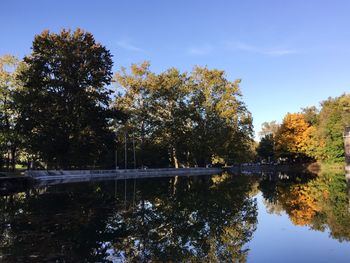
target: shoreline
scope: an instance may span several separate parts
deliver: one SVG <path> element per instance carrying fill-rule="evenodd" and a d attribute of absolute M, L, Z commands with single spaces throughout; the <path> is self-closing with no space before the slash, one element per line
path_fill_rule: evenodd
<path fill-rule="evenodd" d="M 306 164 L 284 164 L 280 165 L 264 164 L 235 165 L 226 167 L 194 168 L 162 168 L 140 169 L 100 170 L 26 170 L 23 175 L 10 176 L 0 177 L 0 194 L 5 194 L 20 191 L 34 185 L 37 186 L 45 186 L 61 184 L 98 181 L 111 180 L 136 179 L 160 177 L 183 176 L 194 176 L 219 174 L 223 172 L 227 172 L 231 174 L 256 175 L 296 173 L 307 173 L 318 174 L 324 172 L 340 172 L 344 171 L 344 174 L 350 174 L 350 166 L 345 166 L 342 164 L 332 164 L 332 165 L 315 162 Z"/>

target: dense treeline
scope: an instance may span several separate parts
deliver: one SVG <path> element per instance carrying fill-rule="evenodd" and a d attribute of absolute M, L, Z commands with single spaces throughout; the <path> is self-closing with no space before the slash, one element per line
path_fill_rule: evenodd
<path fill-rule="evenodd" d="M 65 30 L 57 34 L 45 31 L 35 37 L 32 46 L 32 53 L 20 60 L 8 54 L 0 58 L 0 166 L 12 171 L 18 163 L 48 168 L 111 168 L 116 165 L 120 167 L 163 167 L 204 166 L 210 164 L 230 164 L 254 160 L 254 150 L 252 118 L 243 101 L 239 86 L 240 80 L 228 81 L 224 71 L 197 66 L 190 72 L 181 72 L 174 67 L 159 73 L 150 71 L 150 63 L 132 64 L 129 70 L 122 68 L 113 75 L 112 69 L 113 63 L 112 56 L 107 48 L 96 41 L 91 33 L 78 29 L 74 32 Z M 288 113 L 281 124 L 273 122 L 263 124 L 257 153 L 261 160 L 282 160 L 292 162 L 319 160 L 333 163 L 344 161 L 343 132 L 345 127 L 350 124 L 350 95 L 345 94 L 336 98 L 330 98 L 321 103 L 321 108 L 312 107 L 303 109 L 300 113 Z"/>
<path fill-rule="evenodd" d="M 139 142 L 137 152 L 141 163 L 145 165 L 152 165 L 155 161 L 158 166 L 168 166 L 170 161 L 176 167 L 183 165 L 187 166 L 238 162 L 246 160 L 250 157 L 252 142 L 252 119 L 244 104 L 240 99 L 239 80 L 231 82 L 226 79 L 223 71 L 197 67 L 189 74 L 180 72 L 173 68 L 159 74 L 152 73 L 149 69 L 149 63 L 145 62 L 140 65 L 132 65 L 130 74 L 124 69 L 116 73 L 115 80 L 122 91 L 118 95 L 115 103 L 118 110 L 127 114 L 128 118 L 118 129 L 117 133 L 121 136 L 128 134 Z M 155 155 L 160 155 L 155 160 Z"/>
<path fill-rule="evenodd" d="M 282 159 L 288 161 L 302 161 L 317 160 L 330 163 L 344 162 L 344 148 L 343 133 L 346 127 L 350 125 L 350 94 L 344 94 L 335 98 L 329 98 L 321 103 L 320 108 L 313 107 L 305 108 L 299 113 L 288 113 L 284 118 L 282 124 L 278 125 L 275 121 L 262 124 L 261 139 L 257 151 L 261 159 L 270 160 Z"/>
<path fill-rule="evenodd" d="M 129 73 L 124 67 L 113 76 L 112 67 L 112 56 L 107 48 L 96 41 L 91 33 L 78 29 L 76 31 L 64 30 L 57 34 L 45 31 L 35 36 L 32 46 L 32 52 L 21 61 L 7 54 L 0 59 L 0 166 L 14 169 L 17 162 L 43 168 L 113 168 L 116 161 L 120 167 L 139 167 L 143 166 L 164 167 L 172 166 L 176 167 L 213 164 L 224 164 L 245 161 L 252 157 L 252 118 L 241 98 L 238 80 L 232 82 L 226 79 L 224 71 L 199 67 L 195 67 L 191 73 L 181 72 L 173 67 L 159 74 L 151 72 L 149 63 L 145 62 L 139 65 L 133 64 Z"/>

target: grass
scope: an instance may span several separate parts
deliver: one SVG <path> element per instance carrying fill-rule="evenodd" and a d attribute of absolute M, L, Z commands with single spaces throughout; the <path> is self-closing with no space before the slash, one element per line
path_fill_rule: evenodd
<path fill-rule="evenodd" d="M 320 171 L 323 173 L 340 173 L 345 172 L 345 164 L 343 162 L 339 163 L 324 163 L 320 162 Z"/>
<path fill-rule="evenodd" d="M 9 173 L 5 167 L 2 167 L 1 171 L 0 169 L 0 177 L 13 177 L 22 176 L 24 171 L 26 168 L 27 167 L 20 164 L 16 164 L 15 169 L 15 170 L 13 173 L 11 170 Z"/>

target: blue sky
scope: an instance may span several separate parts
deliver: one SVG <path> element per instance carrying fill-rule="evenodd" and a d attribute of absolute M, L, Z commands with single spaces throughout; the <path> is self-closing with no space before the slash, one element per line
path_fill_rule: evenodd
<path fill-rule="evenodd" d="M 64 28 L 74 29 L 80 27 L 94 34 L 96 39 L 110 49 L 114 57 L 114 69 L 146 60 L 151 60 L 151 69 L 157 73 L 172 66 L 188 72 L 196 65 L 225 70 L 229 80 L 242 79 L 241 87 L 243 98 L 253 115 L 255 130 L 259 132 L 262 122 L 274 120 L 281 121 L 286 112 L 297 112 L 303 107 L 314 105 L 331 96 L 338 96 L 345 92 L 349 92 L 350 82 L 350 1 L 306 0 L 274 1 L 269 0 L 221 1 L 191 0 L 183 1 L 141 1 L 72 1 L 62 0 L 58 1 L 36 0 L 29 1 L 1 0 L 0 5 L 0 56 L 9 53 L 21 58 L 30 52 L 30 48 L 34 35 L 46 29 L 56 32 Z"/>

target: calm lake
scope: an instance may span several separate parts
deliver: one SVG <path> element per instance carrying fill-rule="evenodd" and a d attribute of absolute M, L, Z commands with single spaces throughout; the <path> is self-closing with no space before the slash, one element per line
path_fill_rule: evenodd
<path fill-rule="evenodd" d="M 248 175 L 235 175 L 223 174 L 213 176 L 175 177 L 110 181 L 91 183 L 78 183 L 28 189 L 27 191 L 0 197 L 0 262 L 148 262 L 152 261 L 195 262 L 350 262 L 350 217 L 347 185 L 344 174 L 324 174 L 317 176 L 302 174 Z"/>

